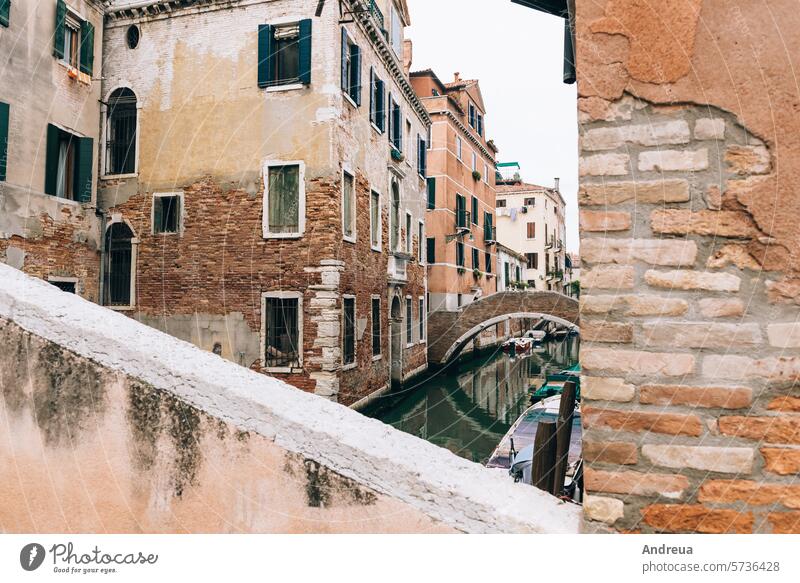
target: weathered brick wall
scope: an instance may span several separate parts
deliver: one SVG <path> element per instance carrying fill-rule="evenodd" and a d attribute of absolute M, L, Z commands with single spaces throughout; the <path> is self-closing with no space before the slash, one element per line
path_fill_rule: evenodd
<path fill-rule="evenodd" d="M 776 40 L 784 22 L 795 31 L 799 20 L 789 1 L 773 2 L 777 20 L 767 21 L 750 2 L 672 1 L 650 6 L 630 0 L 610 0 L 593 4 L 578 2 L 579 108 L 581 112 L 580 207 L 582 276 L 582 352 L 587 500 L 585 510 L 589 529 L 654 532 L 800 532 L 796 479 L 800 466 L 800 400 L 797 387 L 800 372 L 797 291 L 798 152 L 795 90 L 784 91 L 780 69 L 788 55 Z M 759 60 L 740 49 L 758 47 Z"/>

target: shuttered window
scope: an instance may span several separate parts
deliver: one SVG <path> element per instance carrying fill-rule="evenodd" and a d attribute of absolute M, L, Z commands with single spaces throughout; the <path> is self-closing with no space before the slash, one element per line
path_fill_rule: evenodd
<path fill-rule="evenodd" d="M 413 307 L 412 300 L 409 296 L 406 299 L 406 343 L 410 345 L 413 341 Z"/>
<path fill-rule="evenodd" d="M 343 221 L 343 237 L 350 240 L 355 240 L 355 223 L 356 217 L 355 192 L 354 177 L 350 174 L 344 171 L 343 176 L 343 203 L 342 215 Z"/>
<path fill-rule="evenodd" d="M 355 299 L 351 297 L 345 297 L 343 300 L 343 345 L 342 349 L 343 361 L 343 365 L 353 364 L 355 361 Z"/>
<path fill-rule="evenodd" d="M 428 264 L 433 264 L 436 262 L 435 245 L 435 238 L 430 236 L 427 240 L 427 255 L 426 260 Z"/>
<path fill-rule="evenodd" d="M 5 181 L 7 177 L 8 146 L 9 142 L 9 131 L 10 109 L 8 104 L 0 102 L 0 181 Z"/>
<path fill-rule="evenodd" d="M 374 69 L 370 68 L 370 120 L 382 134 L 385 130 L 385 84 L 375 73 Z"/>
<path fill-rule="evenodd" d="M 492 273 L 492 260 L 491 253 L 487 251 L 485 253 L 485 269 L 486 273 Z"/>
<path fill-rule="evenodd" d="M 300 177 L 299 166 L 295 165 L 269 167 L 268 180 L 268 232 L 275 234 L 287 234 L 300 233 Z"/>
<path fill-rule="evenodd" d="M 464 267 L 465 261 L 465 256 L 464 258 L 465 252 L 464 243 L 461 241 L 456 241 L 456 263 L 458 267 Z"/>
<path fill-rule="evenodd" d="M 478 216 L 479 218 L 478 209 L 479 206 L 477 197 L 472 196 L 471 203 L 471 222 L 476 225 L 478 225 Z"/>
<path fill-rule="evenodd" d="M 11 0 L 0 0 L 0 25 L 8 27 L 10 22 L 10 8 Z"/>
<path fill-rule="evenodd" d="M 341 28 L 341 33 L 341 87 L 344 93 L 359 107 L 361 103 L 361 56 L 359 46 L 354 43 L 350 38 L 345 28 Z"/>
<path fill-rule="evenodd" d="M 84 202 L 90 202 L 92 193 L 93 143 L 93 138 L 81 138 L 48 123 L 47 130 L 47 136 L 45 170 L 45 193 L 62 198 Z"/>
<path fill-rule="evenodd" d="M 429 177 L 427 180 L 427 209 L 432 210 L 436 208 L 436 178 Z"/>
<path fill-rule="evenodd" d="M 374 249 L 380 249 L 381 225 L 380 194 L 372 190 L 371 195 L 370 217 L 371 247 Z"/>
<path fill-rule="evenodd" d="M 67 8 L 64 0 L 57 0 L 56 7 L 56 17 L 54 35 L 54 49 L 53 53 L 55 57 L 62 59 L 65 57 L 64 46 L 65 48 L 65 36 Z"/>
<path fill-rule="evenodd" d="M 528 222 L 526 228 L 527 226 L 527 238 L 529 239 L 533 239 L 535 238 L 536 230 L 536 223 L 532 222 Z"/>
<path fill-rule="evenodd" d="M 473 247 L 472 250 L 472 267 L 475 269 L 480 269 L 480 254 L 478 249 Z"/>
<path fill-rule="evenodd" d="M 417 169 L 418 173 L 421 177 L 425 178 L 427 174 L 427 146 L 425 138 L 424 140 L 418 133 L 417 138 Z"/>
<path fill-rule="evenodd" d="M 372 331 L 371 335 L 372 341 L 372 352 L 373 356 L 379 356 L 381 353 L 381 321 L 380 298 L 372 298 L 371 303 L 371 317 Z"/>
<path fill-rule="evenodd" d="M 312 24 L 310 19 L 305 19 L 298 23 L 275 26 L 266 24 L 258 26 L 258 65 L 257 70 L 259 87 L 268 87 L 300 83 L 306 85 L 310 84 L 311 76 L 311 60 Z"/>
<path fill-rule="evenodd" d="M 80 41 L 80 55 L 79 68 L 81 72 L 91 76 L 93 73 L 94 51 L 94 27 L 90 22 L 82 21 L 80 27 L 81 36 Z"/>

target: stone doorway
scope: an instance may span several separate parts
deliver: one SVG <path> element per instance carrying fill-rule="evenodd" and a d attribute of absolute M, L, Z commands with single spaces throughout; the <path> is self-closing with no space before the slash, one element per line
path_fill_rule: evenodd
<path fill-rule="evenodd" d="M 390 356 L 391 367 L 390 377 L 392 388 L 399 386 L 403 378 L 403 346 L 402 341 L 403 327 L 402 306 L 399 296 L 394 296 L 391 306 L 390 317 L 390 329 L 391 337 Z"/>

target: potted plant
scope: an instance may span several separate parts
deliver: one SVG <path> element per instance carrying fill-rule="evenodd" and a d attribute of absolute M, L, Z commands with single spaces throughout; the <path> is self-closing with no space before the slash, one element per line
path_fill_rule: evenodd
<path fill-rule="evenodd" d="M 478 170 L 474 170 L 472 173 L 472 176 L 473 178 L 476 182 L 481 180 L 482 176 L 482 175 Z"/>
<path fill-rule="evenodd" d="M 483 274 L 478 268 L 474 268 L 473 270 L 473 274 L 475 278 L 475 279 L 479 279 Z"/>
<path fill-rule="evenodd" d="M 463 267 L 458 267 L 457 270 L 460 275 L 464 274 L 466 271 L 467 270 Z"/>
<path fill-rule="evenodd" d="M 393 147 L 391 151 L 391 156 L 394 161 L 398 162 L 402 162 L 405 158 L 402 152 L 401 152 L 397 149 Z"/>

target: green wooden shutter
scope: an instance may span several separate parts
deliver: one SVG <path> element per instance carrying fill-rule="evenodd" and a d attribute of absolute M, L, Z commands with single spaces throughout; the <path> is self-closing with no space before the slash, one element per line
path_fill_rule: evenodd
<path fill-rule="evenodd" d="M 75 189 L 75 200 L 82 203 L 91 202 L 92 193 L 93 145 L 93 138 L 73 138 L 77 143 L 77 165 Z"/>
<path fill-rule="evenodd" d="M 257 68 L 258 82 L 258 86 L 263 88 L 268 86 L 271 78 L 272 50 L 273 26 L 266 24 L 258 25 L 258 63 Z"/>
<path fill-rule="evenodd" d="M 65 27 L 66 9 L 65 0 L 57 0 L 56 9 L 56 16 L 54 36 L 54 56 L 63 60 L 64 56 Z"/>
<path fill-rule="evenodd" d="M 477 197 L 473 196 L 471 203 L 471 209 L 472 213 L 471 222 L 477 226 L 479 222 L 478 211 L 478 201 Z"/>
<path fill-rule="evenodd" d="M 305 19 L 299 22 L 299 32 L 300 36 L 299 43 L 299 81 L 307 86 L 311 83 L 312 39 L 312 23 L 311 19 Z"/>
<path fill-rule="evenodd" d="M 81 72 L 91 76 L 93 72 L 94 48 L 94 28 L 92 24 L 86 20 L 81 23 L 81 36 L 80 59 L 79 68 Z"/>
<path fill-rule="evenodd" d="M 354 100 L 356 105 L 360 106 L 362 102 L 361 93 L 362 93 L 361 72 L 361 55 L 360 48 L 356 45 L 354 45 L 353 61 L 351 65 L 355 73 L 355 85 Z"/>
<path fill-rule="evenodd" d="M 60 130 L 52 124 L 48 124 L 47 129 L 46 155 L 45 166 L 45 183 L 44 190 L 46 194 L 55 196 L 57 192 L 57 181 L 58 167 Z"/>
<path fill-rule="evenodd" d="M 7 27 L 9 26 L 10 16 L 10 6 L 11 0 L 0 0 L 0 25 Z"/>
<path fill-rule="evenodd" d="M 435 251 L 435 238 L 428 238 L 427 241 L 427 258 L 426 256 L 427 263 L 432 264 L 436 262 Z"/>
<path fill-rule="evenodd" d="M 347 70 L 348 52 L 348 42 L 346 29 L 342 26 L 341 33 L 341 88 L 345 93 L 349 93 L 349 83 Z"/>
<path fill-rule="evenodd" d="M 435 209 L 436 193 L 436 179 L 430 176 L 427 180 L 427 208 L 430 210 Z"/>
<path fill-rule="evenodd" d="M 376 106 L 376 101 L 375 96 L 376 92 L 374 72 L 374 68 L 370 66 L 370 80 L 369 89 L 370 93 L 369 114 L 369 118 L 372 123 L 377 125 Z"/>
<path fill-rule="evenodd" d="M 378 122 L 377 124 L 382 134 L 385 130 L 386 126 L 385 104 L 386 102 L 385 85 L 381 79 L 377 79 L 376 95 L 377 103 L 376 113 Z"/>
<path fill-rule="evenodd" d="M 0 102 L 0 181 L 6 181 L 8 149 L 9 119 L 9 105 L 5 103 Z"/>

